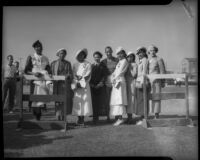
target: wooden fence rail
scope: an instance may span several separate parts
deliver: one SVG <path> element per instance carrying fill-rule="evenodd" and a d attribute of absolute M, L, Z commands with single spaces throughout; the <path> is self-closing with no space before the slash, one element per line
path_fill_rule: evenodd
<path fill-rule="evenodd" d="M 186 74 L 153 74 L 151 75 L 144 75 L 143 93 L 144 103 L 144 117 L 145 117 L 143 122 L 143 126 L 146 127 L 151 126 L 150 122 L 154 121 L 152 120 L 148 120 L 148 116 L 147 109 L 148 111 L 147 107 L 148 107 L 147 103 L 149 103 L 149 100 L 155 101 L 157 100 L 161 100 L 178 99 L 185 99 L 185 103 L 186 115 L 184 120 L 185 124 L 189 124 L 191 125 L 193 124 L 191 120 L 190 118 L 189 120 L 189 107 L 188 90 L 188 75 Z M 180 78 L 184 79 L 185 83 L 185 92 L 167 93 L 147 93 L 147 87 L 146 89 L 147 79 L 149 79 L 151 83 L 151 85 L 153 85 L 155 80 L 162 79 L 174 79 L 176 78 Z M 180 119 L 176 120 L 179 122 L 180 122 Z M 159 120 L 160 119 L 156 120 L 159 121 Z M 147 97 L 148 94 L 148 99 Z M 158 122 L 157 124 L 159 124 Z M 170 124 L 169 122 L 168 124 Z M 173 120 L 174 122 L 174 119 Z"/>
<path fill-rule="evenodd" d="M 70 85 L 69 80 L 64 76 L 51 76 L 53 77 L 45 76 L 41 78 L 38 78 L 32 75 L 23 75 L 20 79 L 19 101 L 20 109 L 19 121 L 17 127 L 18 128 L 22 128 L 23 118 L 23 101 L 31 101 L 40 102 L 38 101 L 46 102 L 57 101 L 64 102 L 64 129 L 66 133 L 67 127 L 67 120 L 66 116 L 67 112 L 67 107 L 69 103 L 69 99 Z M 44 81 L 65 81 L 65 88 L 63 88 L 65 92 L 64 93 L 63 95 L 40 95 L 24 94 L 23 91 L 23 79 L 29 80 L 29 81 L 33 80 Z"/>

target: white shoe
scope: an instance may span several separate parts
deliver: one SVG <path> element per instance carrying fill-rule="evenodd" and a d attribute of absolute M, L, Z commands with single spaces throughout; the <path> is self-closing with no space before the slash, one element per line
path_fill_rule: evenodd
<path fill-rule="evenodd" d="M 141 120 L 137 122 L 136 125 L 142 125 L 142 121 Z"/>
<path fill-rule="evenodd" d="M 122 120 L 118 119 L 113 125 L 114 126 L 118 126 L 124 122 L 124 120 Z"/>
<path fill-rule="evenodd" d="M 9 114 L 13 114 L 13 111 L 10 111 Z"/>

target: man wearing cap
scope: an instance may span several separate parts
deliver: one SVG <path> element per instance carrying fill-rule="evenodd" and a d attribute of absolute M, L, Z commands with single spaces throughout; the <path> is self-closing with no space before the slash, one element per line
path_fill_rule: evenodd
<path fill-rule="evenodd" d="M 91 93 L 92 98 L 93 116 L 93 122 L 95 123 L 99 120 L 99 116 L 103 116 L 107 115 L 107 110 L 105 100 L 105 96 L 106 92 L 104 84 L 106 76 L 106 67 L 101 61 L 101 59 L 103 55 L 98 51 L 97 51 L 93 53 L 94 61 L 95 61 L 92 65 L 91 77 L 90 81 Z"/>
<path fill-rule="evenodd" d="M 150 45 L 148 48 L 149 59 L 148 60 L 148 74 L 165 74 L 166 72 L 164 63 L 163 59 L 157 56 L 158 48 L 154 45 Z M 150 112 L 155 113 L 155 119 L 159 118 L 159 114 L 161 110 L 161 101 L 159 100 L 157 101 L 151 101 L 150 104 Z M 160 93 L 161 91 L 161 85 L 163 88 L 164 81 L 162 80 L 155 80 L 151 86 L 152 86 L 152 92 L 155 93 Z"/>
<path fill-rule="evenodd" d="M 108 58 L 103 59 L 102 62 L 106 67 L 106 73 L 105 71 L 106 77 L 105 85 L 106 91 L 105 98 L 106 102 L 107 114 L 107 118 L 108 122 L 110 120 L 109 115 L 110 103 L 110 99 L 112 87 L 111 78 L 111 74 L 113 73 L 118 62 L 118 59 L 112 55 L 113 51 L 111 47 L 109 46 L 108 45 L 105 49 L 105 53 L 107 57 Z"/>
<path fill-rule="evenodd" d="M 8 63 L 3 69 L 3 77 L 2 75 L 3 79 L 3 101 L 2 103 L 4 108 L 4 106 L 6 101 L 7 95 L 8 97 L 8 110 L 9 113 L 13 113 L 13 110 L 12 112 L 14 105 L 14 100 L 16 88 L 16 73 L 17 69 L 16 68 L 13 64 L 13 57 L 12 55 L 8 55 L 7 58 Z M 9 93 L 9 97 L 8 95 L 8 91 Z"/>
<path fill-rule="evenodd" d="M 74 92 L 73 102 L 72 115 L 74 115 L 78 116 L 78 119 L 77 124 L 83 126 L 84 126 L 84 117 L 87 116 L 91 116 L 93 113 L 92 107 L 92 103 L 90 87 L 89 83 L 91 76 L 91 65 L 86 59 L 88 53 L 87 49 L 81 49 L 83 50 L 79 50 L 76 54 L 76 58 L 78 62 L 76 62 L 73 66 L 73 80 L 71 86 Z"/>
<path fill-rule="evenodd" d="M 24 72 L 26 74 L 33 75 L 39 78 L 44 76 L 48 76 L 50 72 L 50 67 L 48 58 L 42 54 L 43 49 L 42 44 L 38 39 L 37 41 L 33 43 L 32 47 L 34 48 L 35 52 L 33 55 L 29 55 L 27 58 L 27 59 Z M 34 81 L 34 93 L 32 94 L 41 95 L 48 95 L 49 93 L 49 84 L 51 84 L 51 81 Z M 33 112 L 33 113 L 36 118 L 36 120 L 40 120 L 41 116 L 41 108 L 45 106 L 45 103 L 43 102 L 36 102 L 32 104 Z"/>
<path fill-rule="evenodd" d="M 72 70 L 71 63 L 69 61 L 65 60 L 66 54 L 67 56 L 67 51 L 64 49 L 59 49 L 56 54 L 59 58 L 51 63 L 51 74 L 54 75 L 63 75 L 67 77 L 69 81 L 69 83 L 71 83 L 72 77 Z M 64 94 L 65 82 L 63 81 L 53 81 L 53 93 L 56 94 Z M 58 120 L 63 120 L 64 118 L 63 107 L 63 103 L 61 102 L 55 102 L 56 112 L 56 116 Z M 72 105 L 72 92 L 68 93 L 70 98 L 67 101 L 68 103 L 67 110 L 68 108 L 67 113 L 71 113 Z"/>
<path fill-rule="evenodd" d="M 135 94 L 136 94 L 135 88 L 137 75 L 137 64 L 135 62 L 135 55 L 132 51 L 128 52 L 127 56 L 127 60 L 129 64 L 127 71 L 125 74 L 126 81 L 127 87 L 127 96 L 128 104 L 126 110 L 128 117 L 126 122 L 127 124 L 131 124 L 132 122 L 132 116 L 134 112 L 135 114 L 135 108 L 136 102 L 135 104 L 136 98 Z"/>
<path fill-rule="evenodd" d="M 125 50 L 121 47 L 119 47 L 118 49 L 117 47 L 116 53 L 119 60 L 118 64 L 117 64 L 115 69 L 111 76 L 112 89 L 111 93 L 110 104 L 110 116 L 115 116 L 116 121 L 113 126 L 117 126 L 123 123 L 122 115 L 127 113 L 126 112 L 127 98 L 126 81 L 124 76 L 126 72 L 128 67 L 128 63 L 126 59 L 126 54 Z"/>

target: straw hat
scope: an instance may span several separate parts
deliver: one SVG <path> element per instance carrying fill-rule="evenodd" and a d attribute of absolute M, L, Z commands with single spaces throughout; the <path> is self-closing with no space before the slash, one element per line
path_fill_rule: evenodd
<path fill-rule="evenodd" d="M 60 52 L 63 51 L 64 51 L 65 57 L 67 53 L 66 49 L 62 48 L 60 49 L 56 52 L 56 56 L 59 56 Z"/>
<path fill-rule="evenodd" d="M 78 50 L 75 57 L 77 58 L 79 55 L 79 54 L 84 53 L 86 58 L 88 54 L 88 51 L 85 47 L 84 49 Z"/>

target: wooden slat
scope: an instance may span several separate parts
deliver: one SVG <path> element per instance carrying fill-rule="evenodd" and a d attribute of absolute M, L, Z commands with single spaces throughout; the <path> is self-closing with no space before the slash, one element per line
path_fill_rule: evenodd
<path fill-rule="evenodd" d="M 23 95 L 23 101 L 30 101 L 28 100 L 38 102 L 42 101 L 40 102 L 45 102 L 58 101 L 62 102 L 67 98 L 63 95 Z"/>
<path fill-rule="evenodd" d="M 179 92 L 181 93 L 159 93 L 151 94 L 149 95 L 149 99 L 154 100 L 161 100 L 176 99 L 185 99 L 185 93 L 183 92 Z"/>
<path fill-rule="evenodd" d="M 170 79 L 181 78 L 185 79 L 186 78 L 186 74 L 149 74 L 151 75 L 146 75 L 151 82 L 152 82 L 156 79 Z"/>
<path fill-rule="evenodd" d="M 65 76 L 52 76 L 52 78 L 48 77 L 50 76 L 45 76 L 41 78 L 36 77 L 32 75 L 25 75 L 27 74 L 23 75 L 23 77 L 27 80 L 65 80 Z"/>

